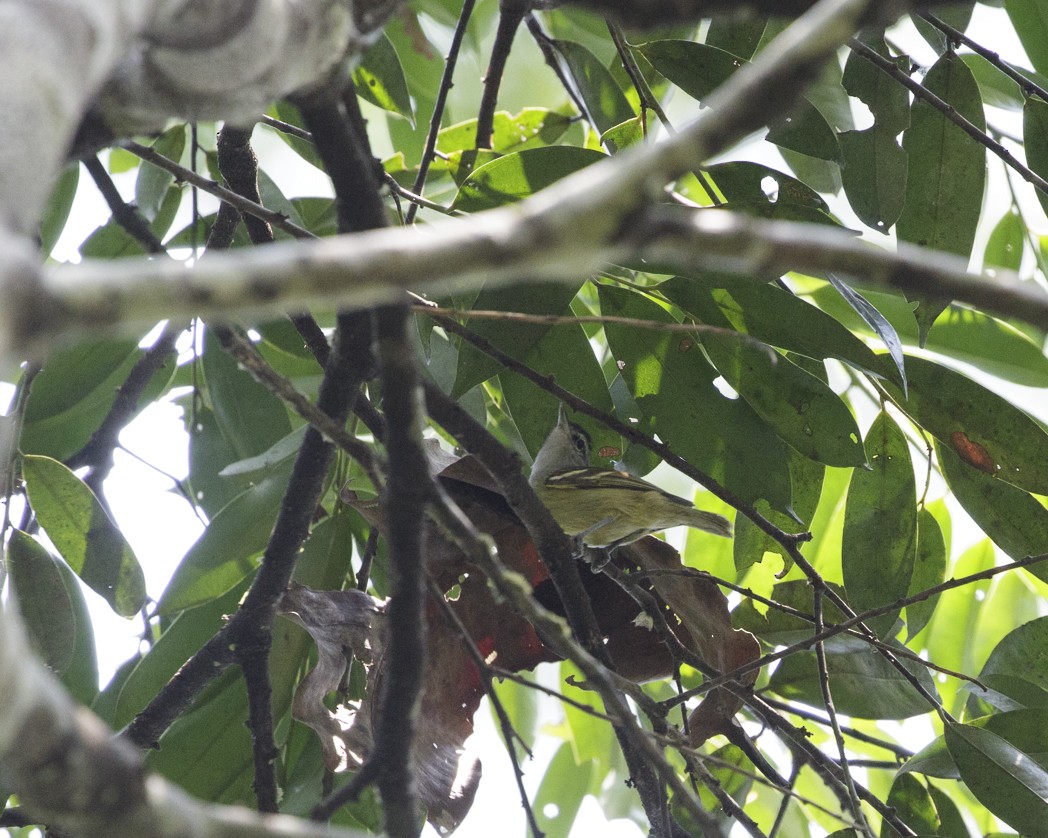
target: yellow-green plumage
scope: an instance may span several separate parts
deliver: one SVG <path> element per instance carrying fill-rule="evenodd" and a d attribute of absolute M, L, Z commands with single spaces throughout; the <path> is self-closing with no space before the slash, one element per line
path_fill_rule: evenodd
<path fill-rule="evenodd" d="M 584 430 L 569 423 L 562 405 L 558 422 L 537 455 L 528 481 L 566 534 L 580 537 L 587 546 L 613 548 L 637 540 L 645 535 L 678 525 L 684 525 L 727 537 L 732 533 L 731 523 L 722 516 L 696 509 L 690 501 L 663 491 L 653 484 L 624 472 L 590 467 L 588 463 L 589 438 Z"/>

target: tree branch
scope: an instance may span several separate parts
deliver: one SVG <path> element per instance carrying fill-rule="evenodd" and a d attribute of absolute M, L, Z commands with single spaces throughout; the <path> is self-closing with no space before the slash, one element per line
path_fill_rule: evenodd
<path fill-rule="evenodd" d="M 162 778 L 145 774 L 140 754 L 113 735 L 93 714 L 73 702 L 55 676 L 26 651 L 30 646 L 13 602 L 0 607 L 0 760 L 5 788 L 16 790 L 32 824 L 45 822 L 84 838 L 106 838 L 113 835 L 194 835 L 218 838 L 365 838 L 360 831 L 325 827 L 283 815 L 256 816 L 241 808 L 199 803 Z"/>

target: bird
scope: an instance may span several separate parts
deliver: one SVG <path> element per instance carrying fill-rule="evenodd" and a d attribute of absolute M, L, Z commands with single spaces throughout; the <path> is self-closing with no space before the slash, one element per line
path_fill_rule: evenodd
<path fill-rule="evenodd" d="M 584 429 L 569 421 L 563 402 L 559 409 L 558 420 L 536 455 L 528 481 L 566 535 L 579 538 L 584 546 L 611 550 L 635 541 L 646 535 L 679 525 L 684 525 L 725 537 L 732 537 L 732 523 L 719 514 L 696 509 L 690 500 L 668 493 L 647 481 L 623 471 L 593 467 L 589 465 L 591 438 Z"/>

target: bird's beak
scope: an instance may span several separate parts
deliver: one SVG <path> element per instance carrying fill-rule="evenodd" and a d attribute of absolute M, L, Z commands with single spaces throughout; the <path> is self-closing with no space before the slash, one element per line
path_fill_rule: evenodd
<path fill-rule="evenodd" d="M 562 401 L 559 405 L 557 426 L 567 427 L 570 423 L 567 413 L 567 407 Z"/>

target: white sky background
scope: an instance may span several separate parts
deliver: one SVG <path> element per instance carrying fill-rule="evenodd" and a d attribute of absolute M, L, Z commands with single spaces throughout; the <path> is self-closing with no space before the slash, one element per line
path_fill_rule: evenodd
<path fill-rule="evenodd" d="M 121 445 L 152 467 L 118 449 L 114 469 L 104 488 L 114 515 L 142 564 L 150 597 L 158 599 L 175 567 L 203 529 L 200 522 L 163 473 L 185 478 L 188 468 L 188 440 L 184 432 L 180 409 L 167 401 L 147 408 L 121 435 Z M 456 835 L 471 838 L 490 835 L 494 823 L 506 836 L 527 834 L 509 762 L 485 702 L 476 718 L 478 731 L 473 744 L 483 761 L 484 777 L 473 810 Z M 288 197 L 332 194 L 327 176 L 287 152 L 284 143 L 261 127 L 254 134 L 254 145 L 267 170 Z M 97 636 L 100 678 L 104 686 L 117 667 L 136 652 L 141 622 L 120 619 L 89 589 L 86 593 Z M 110 212 L 84 172 L 75 206 L 54 256 L 61 261 L 78 261 L 77 247 Z M 1008 57 L 1025 55 L 1008 24 L 998 25 L 1004 11 L 977 5 L 970 32 L 993 32 L 992 47 Z M 611 838 L 632 838 L 643 834 L 636 825 L 621 820 L 608 825 L 595 801 L 589 797 L 575 823 L 574 835 L 597 834 Z M 1048 422 L 1048 400 L 1040 390 L 995 382 L 994 388 L 1044 422 Z M 986 201 L 994 220 L 1011 204 L 998 159 L 989 156 L 990 178 Z M 529 790 L 534 792 L 560 740 L 540 737 L 535 760 L 524 765 Z M 959 524 L 966 516 L 954 503 L 954 559 L 982 535 L 972 525 Z M 929 67 L 936 56 L 910 27 L 901 39 L 918 61 Z M 751 145 L 753 159 L 781 168 L 778 155 L 763 142 Z M 845 202 L 833 203 L 833 211 L 854 229 L 862 229 Z M 1015 125 L 1017 115 L 993 110 L 989 117 L 996 126 Z M 133 174 L 116 176 L 116 181 L 127 200 L 133 198 Z M 1037 205 L 1030 186 L 1015 178 L 1022 201 Z M 388 152 L 388 140 L 382 132 L 372 139 L 380 156 Z M 558 721 L 553 701 L 542 705 L 542 717 Z M 202 213 L 216 206 L 209 196 L 200 195 Z M 483 70 L 460 61 L 459 74 Z M 6 403 L 12 388 L 1 385 L 0 404 Z M 671 118 L 688 103 L 671 103 Z M 171 229 L 178 230 L 189 220 L 181 215 Z M 382 119 L 373 119 L 370 125 L 381 130 Z M 1032 210 L 1029 218 L 1043 218 L 1039 210 Z M 674 534 L 674 544 L 683 542 L 680 534 Z M 277 155 L 285 162 L 274 166 Z"/>

